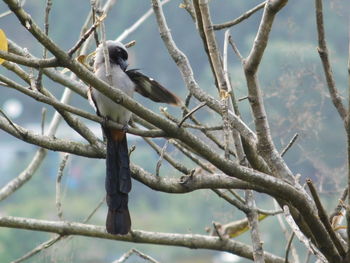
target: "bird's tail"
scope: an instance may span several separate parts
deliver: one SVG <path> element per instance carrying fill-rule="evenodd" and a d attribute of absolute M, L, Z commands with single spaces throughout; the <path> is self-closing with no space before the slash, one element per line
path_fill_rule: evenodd
<path fill-rule="evenodd" d="M 131 189 L 131 180 L 127 140 L 125 133 L 120 131 L 115 131 L 104 129 L 107 140 L 106 170 L 106 178 L 105 182 L 106 194 L 106 199 L 108 207 L 108 212 L 106 222 L 106 228 L 108 233 L 125 235 L 130 231 L 131 225 L 131 220 L 128 208 L 128 194 Z"/>

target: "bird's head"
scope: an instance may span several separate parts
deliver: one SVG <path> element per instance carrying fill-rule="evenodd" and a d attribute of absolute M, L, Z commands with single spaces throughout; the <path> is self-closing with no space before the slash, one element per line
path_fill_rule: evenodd
<path fill-rule="evenodd" d="M 122 70 L 125 71 L 128 65 L 128 54 L 126 48 L 121 42 L 110 40 L 109 40 L 105 42 L 108 50 L 110 62 L 111 66 L 115 65 L 119 65 Z M 101 63 L 104 63 L 103 44 L 102 46 L 102 42 L 97 49 L 96 51 L 96 55 L 94 64 L 96 69 Z"/>

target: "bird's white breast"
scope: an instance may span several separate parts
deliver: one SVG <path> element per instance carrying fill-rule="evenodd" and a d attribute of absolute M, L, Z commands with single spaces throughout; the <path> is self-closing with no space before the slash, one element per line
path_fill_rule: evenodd
<path fill-rule="evenodd" d="M 116 103 L 106 96 L 95 89 L 92 89 L 92 95 L 95 103 L 101 116 L 106 117 L 121 124 L 126 125 L 130 119 L 132 113 L 119 104 Z M 112 84 L 113 88 L 120 89 L 129 96 L 132 97 L 134 92 L 135 86 L 134 84 L 123 70 L 117 65 L 112 64 L 111 66 Z M 97 69 L 95 73 L 96 76 L 101 79 L 108 83 L 107 79 L 104 65 L 100 65 Z"/>

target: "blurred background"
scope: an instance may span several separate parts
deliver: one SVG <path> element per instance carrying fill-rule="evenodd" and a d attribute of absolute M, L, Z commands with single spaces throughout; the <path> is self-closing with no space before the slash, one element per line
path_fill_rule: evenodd
<path fill-rule="evenodd" d="M 330 100 L 317 50 L 317 39 L 313 1 L 290 1 L 276 18 L 267 49 L 260 67 L 259 77 L 274 140 L 279 150 L 286 146 L 295 133 L 299 134 L 298 140 L 284 157 L 294 173 L 301 173 L 302 183 L 308 178 L 313 179 L 319 189 L 326 208 L 330 212 L 335 206 L 345 184 L 346 158 L 346 142 L 344 128 Z M 133 220 L 133 228 L 151 231 L 206 234 L 205 228 L 211 226 L 213 221 L 227 223 L 245 217 L 242 213 L 225 202 L 208 189 L 186 194 L 173 195 L 153 191 L 135 180 L 130 198 L 130 208 Z M 64 240 L 27 261 L 30 262 L 112 262 L 133 247 L 162 262 L 187 263 L 201 263 L 250 262 L 229 254 L 213 251 L 128 243 L 79 237 L 68 240 Z M 82 221 L 97 205 L 104 195 L 104 160 L 70 156 L 63 178 L 63 217 L 70 221 Z M 0 203 L 0 216 L 10 215 L 52 220 L 58 220 L 55 205 L 55 182 L 62 153 L 50 152 L 34 177 L 18 191 Z M 130 68 L 137 68 L 158 81 L 185 100 L 187 92 L 178 69 L 168 54 L 160 38 L 155 19 L 152 15 L 142 26 L 123 42 L 136 41 L 136 45 L 130 49 Z M 178 5 L 183 1 L 173 0 L 164 6 L 164 11 L 175 42 L 188 57 L 200 87 L 214 96 L 218 97 L 206 55 L 194 24 L 188 13 Z M 324 1 L 326 34 L 336 83 L 342 96 L 346 99 L 349 17 L 349 2 L 344 0 Z M 49 36 L 66 51 L 79 39 L 80 30 L 90 10 L 90 1 L 84 0 L 54 0 L 50 16 Z M 19 174 L 28 165 L 38 147 L 23 142 L 0 130 L 0 187 Z M 41 114 L 44 105 L 6 87 L 1 87 L 0 107 L 15 122 L 29 129 L 40 132 Z M 46 233 L 0 228 L 0 262 L 8 262 L 14 260 L 52 236 Z M 150 1 L 118 0 L 105 21 L 108 39 L 115 39 L 151 7 Z M 211 0 L 210 4 L 213 22 L 217 24 L 234 19 L 260 2 L 250 0 Z M 33 37 L 22 28 L 13 14 L 0 18 L 0 26 L 10 39 L 36 56 L 41 57 L 42 49 Z M 233 38 L 243 56 L 247 56 L 253 42 L 262 14 L 261 10 L 230 30 Z M 265 250 L 284 257 L 287 242 L 282 234 L 275 217 L 268 217 L 260 223 Z M 129 135 L 129 146 L 135 145 L 136 149 L 131 156 L 131 161 L 154 173 L 158 155 L 139 137 Z M 229 69 L 236 98 L 247 96 L 246 85 L 240 63 L 234 53 L 229 51 Z M 26 0 L 24 7 L 38 24 L 43 26 L 46 1 Z M 221 121 L 216 114 L 205 108 L 195 114 L 205 124 L 216 125 Z M 58 130 L 57 137 L 81 140 L 78 135 L 63 123 Z M 272 199 L 262 194 L 256 194 L 258 207 L 266 209 L 274 209 Z M 243 100 L 239 105 L 244 120 L 254 129 L 247 100 Z M 103 226 L 107 210 L 105 204 L 89 222 Z M 62 87 L 44 77 L 44 86 L 60 98 Z M 75 94 L 71 104 L 93 113 L 86 100 Z M 164 161 L 159 175 L 173 177 L 181 175 Z M 169 145 L 168 152 L 192 169 L 195 165 Z M 136 95 L 136 99 L 159 114 L 161 105 L 153 103 Z M 46 129 L 54 112 L 50 107 L 47 106 Z M 251 244 L 248 232 L 235 239 Z M 183 112 L 170 106 L 167 110 L 179 118 Z M 84 120 L 96 133 L 100 133 L 99 125 Z M 1 66 L 0 73 L 22 82 Z M 222 48 L 224 31 L 218 31 L 217 38 Z M 133 256 L 126 262 L 144 262 L 140 258 Z M 8 10 L 4 3 L 0 1 L 0 14 Z M 156 143 L 162 147 L 164 139 L 156 139 Z M 305 255 L 305 251 L 299 246 L 300 256 Z M 197 105 L 193 99 L 191 107 Z"/>

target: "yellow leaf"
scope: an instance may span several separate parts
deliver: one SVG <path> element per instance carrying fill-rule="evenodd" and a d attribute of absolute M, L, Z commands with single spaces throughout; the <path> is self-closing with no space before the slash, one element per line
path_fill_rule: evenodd
<path fill-rule="evenodd" d="M 250 229 L 249 226 L 248 220 L 249 219 L 246 218 L 239 220 L 228 223 L 223 225 L 219 224 L 216 224 L 217 231 L 222 235 L 230 238 L 234 238 L 241 235 L 246 232 Z M 265 214 L 259 214 L 258 217 L 258 221 L 260 221 L 266 218 L 268 216 Z M 213 235 L 217 235 L 217 233 L 213 232 Z"/>
<path fill-rule="evenodd" d="M 86 57 L 85 55 L 81 55 L 77 57 L 77 61 L 84 65 L 85 65 Z"/>
<path fill-rule="evenodd" d="M 8 43 L 7 38 L 3 30 L 1 28 L 0 31 L 0 50 L 3 51 L 7 52 L 8 50 Z M 0 64 L 1 64 L 5 61 L 4 59 L 0 58 Z"/>

